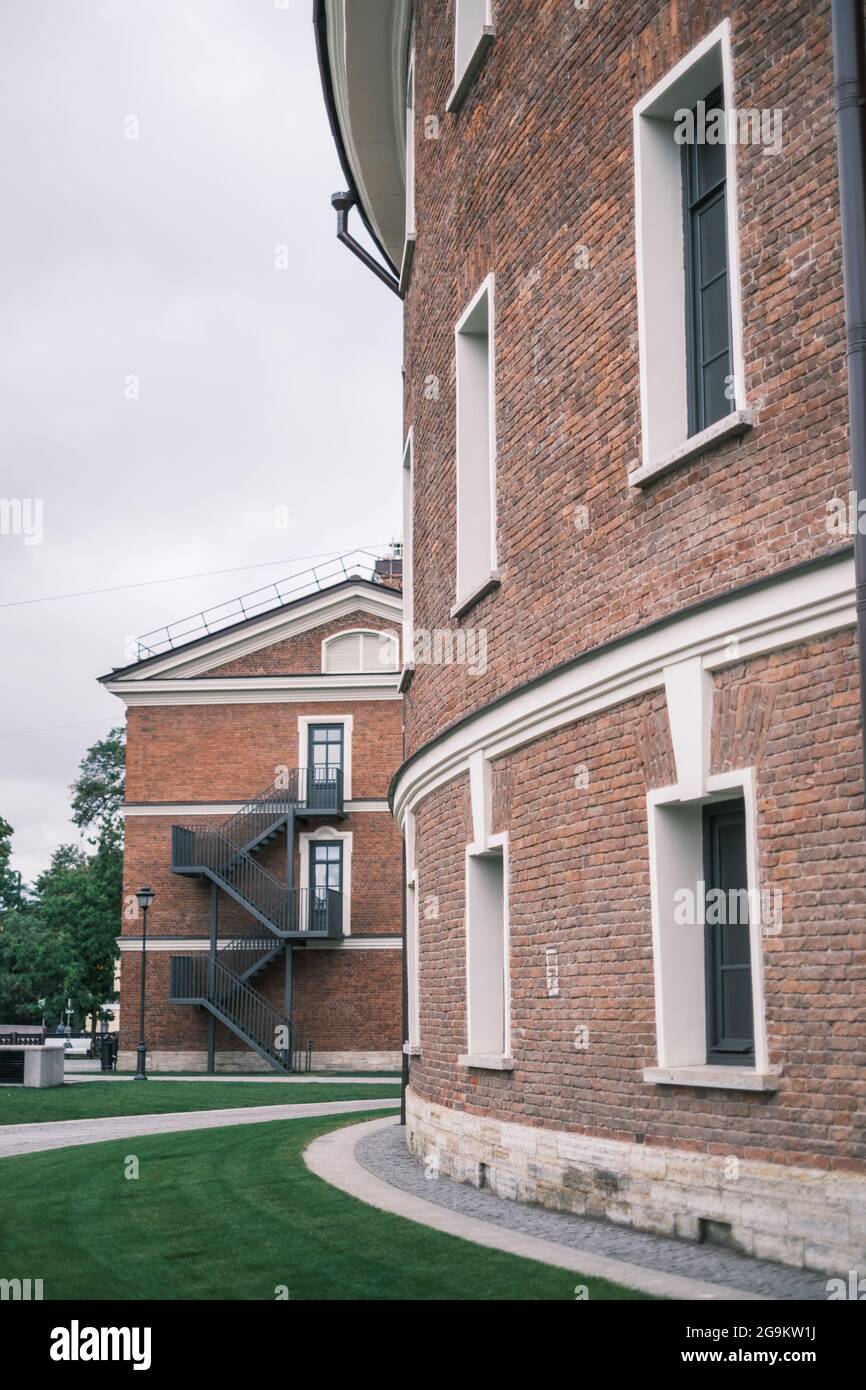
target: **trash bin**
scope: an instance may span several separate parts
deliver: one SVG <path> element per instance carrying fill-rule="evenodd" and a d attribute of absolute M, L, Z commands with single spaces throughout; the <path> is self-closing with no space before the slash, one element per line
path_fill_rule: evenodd
<path fill-rule="evenodd" d="M 106 1033 L 100 1038 L 101 1066 L 101 1072 L 112 1072 L 114 1065 L 114 1040 L 110 1034 Z"/>

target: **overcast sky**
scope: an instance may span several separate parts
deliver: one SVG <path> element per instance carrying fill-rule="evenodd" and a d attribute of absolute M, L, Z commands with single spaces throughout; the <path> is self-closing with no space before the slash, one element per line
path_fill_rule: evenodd
<path fill-rule="evenodd" d="M 15 865 L 30 882 L 60 842 L 79 840 L 68 820 L 68 788 L 87 746 L 123 719 L 123 705 L 96 685 L 96 677 L 124 661 L 127 638 L 305 567 L 294 558 L 389 542 L 400 533 L 400 303 L 337 242 L 329 195 L 344 183 L 328 127 L 316 61 L 309 0 L 173 0 L 2 0 L 0 7 L 0 111 L 3 216 L 0 220 L 0 499 L 43 499 L 42 544 L 0 533 L 0 814 L 15 826 Z M 266 562 L 270 565 L 240 573 L 41 603 L 26 600 Z"/>

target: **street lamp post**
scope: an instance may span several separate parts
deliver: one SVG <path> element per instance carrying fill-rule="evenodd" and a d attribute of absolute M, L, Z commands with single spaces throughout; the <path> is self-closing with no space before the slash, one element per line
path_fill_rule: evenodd
<path fill-rule="evenodd" d="M 147 912 L 156 896 L 150 887 L 142 887 L 137 894 L 138 903 L 143 915 L 141 964 L 140 969 L 140 1033 L 137 1051 L 137 1069 L 133 1080 L 144 1080 L 148 1079 L 146 1071 L 146 1049 L 144 1033 L 146 969 Z"/>

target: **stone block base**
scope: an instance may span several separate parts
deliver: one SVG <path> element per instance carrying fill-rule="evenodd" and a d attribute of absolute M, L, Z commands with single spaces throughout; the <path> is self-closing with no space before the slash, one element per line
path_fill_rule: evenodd
<path fill-rule="evenodd" d="M 866 1177 L 704 1154 L 625 1142 L 511 1123 L 422 1101 L 410 1088 L 407 1094 L 407 1144 L 411 1152 L 436 1172 L 513 1199 L 531 1202 L 553 1209 L 611 1221 L 643 1231 L 695 1240 L 713 1239 L 762 1259 L 847 1277 L 849 1270 L 866 1272 Z"/>

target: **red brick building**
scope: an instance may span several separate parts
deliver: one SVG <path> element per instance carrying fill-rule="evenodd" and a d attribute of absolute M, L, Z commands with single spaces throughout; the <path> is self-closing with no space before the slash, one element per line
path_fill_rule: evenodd
<path fill-rule="evenodd" d="M 325 95 L 349 187 L 337 209 L 355 205 L 380 246 L 385 278 L 405 299 L 405 758 L 390 791 L 407 852 L 408 1145 L 443 1172 L 515 1197 L 692 1239 L 718 1239 L 759 1256 L 822 1270 L 855 1269 L 866 1251 L 866 841 L 853 547 L 859 509 L 851 490 L 846 332 L 831 17 L 829 0 L 768 0 L 760 5 L 607 0 L 379 0 L 361 7 L 321 0 L 316 17 Z"/>
<path fill-rule="evenodd" d="M 135 893 L 145 883 L 157 894 L 148 919 L 146 1039 L 151 1070 L 288 1068 L 306 1065 L 308 1047 L 315 1069 L 394 1070 L 401 1058 L 401 843 L 386 802 L 389 779 L 402 758 L 399 561 L 385 560 L 369 571 L 274 604 L 275 594 L 250 617 L 225 625 L 225 611 L 216 613 L 218 630 L 179 638 L 169 630 L 143 638 L 138 661 L 101 679 L 127 705 L 124 908 L 121 948 L 120 1066 L 132 1066 L 138 1038 L 141 926 Z"/>

